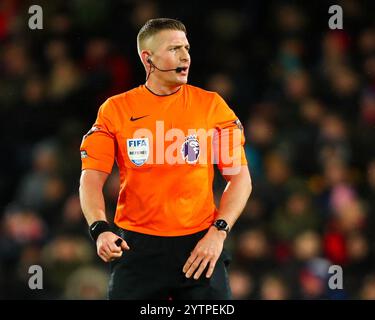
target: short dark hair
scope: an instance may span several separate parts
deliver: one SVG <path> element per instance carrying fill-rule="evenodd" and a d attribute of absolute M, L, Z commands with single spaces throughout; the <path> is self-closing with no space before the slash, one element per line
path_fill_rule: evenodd
<path fill-rule="evenodd" d="M 180 21 L 175 19 L 165 18 L 158 18 L 156 19 L 151 19 L 146 22 L 142 27 L 138 33 L 137 38 L 137 46 L 139 54 L 140 52 L 140 43 L 152 36 L 163 30 L 176 30 L 183 31 L 186 35 L 187 33 L 186 28 L 184 24 Z"/>

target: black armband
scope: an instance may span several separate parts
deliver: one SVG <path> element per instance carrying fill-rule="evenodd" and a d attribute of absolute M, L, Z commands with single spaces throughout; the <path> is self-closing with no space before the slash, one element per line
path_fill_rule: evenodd
<path fill-rule="evenodd" d="M 91 237 L 94 241 L 96 244 L 97 239 L 100 234 L 104 232 L 111 231 L 110 224 L 109 226 L 108 222 L 102 220 L 98 220 L 91 224 L 89 228 L 89 232 Z"/>

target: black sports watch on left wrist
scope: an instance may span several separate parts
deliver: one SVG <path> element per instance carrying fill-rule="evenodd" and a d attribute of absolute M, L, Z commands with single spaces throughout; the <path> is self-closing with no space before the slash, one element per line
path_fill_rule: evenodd
<path fill-rule="evenodd" d="M 215 223 L 211 224 L 217 228 L 217 229 L 221 231 L 225 231 L 227 234 L 228 236 L 229 232 L 229 227 L 228 223 L 224 220 L 223 219 L 219 219 L 213 222 Z"/>

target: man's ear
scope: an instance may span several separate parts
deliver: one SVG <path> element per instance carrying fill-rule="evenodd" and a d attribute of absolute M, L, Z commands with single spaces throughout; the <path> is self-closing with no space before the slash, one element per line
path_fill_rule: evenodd
<path fill-rule="evenodd" d="M 151 60 L 151 52 L 147 50 L 142 50 L 141 55 L 141 59 L 144 65 L 146 66 L 152 62 L 150 62 Z"/>

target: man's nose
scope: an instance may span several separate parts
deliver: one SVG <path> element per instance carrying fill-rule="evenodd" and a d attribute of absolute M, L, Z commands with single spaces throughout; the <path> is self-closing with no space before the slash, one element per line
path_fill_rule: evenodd
<path fill-rule="evenodd" d="M 180 59 L 180 60 L 184 62 L 188 62 L 190 60 L 190 56 L 188 52 L 186 51 L 184 51 L 181 56 Z"/>

